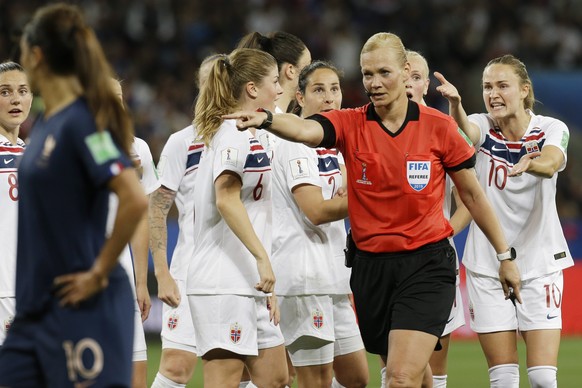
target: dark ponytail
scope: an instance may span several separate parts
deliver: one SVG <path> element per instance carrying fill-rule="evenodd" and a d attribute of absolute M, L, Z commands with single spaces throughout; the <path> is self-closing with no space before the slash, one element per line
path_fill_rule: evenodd
<path fill-rule="evenodd" d="M 85 22 L 83 16 L 79 9 L 75 6 L 62 3 L 57 3 L 40 8 L 35 14 L 32 20 L 25 28 L 23 37 L 31 47 L 38 46 L 42 51 L 49 69 L 56 75 L 67 76 L 73 75 L 77 77 L 82 87 L 90 109 L 95 118 L 96 125 L 98 130 L 108 130 L 116 141 L 128 154 L 133 140 L 133 127 L 128 114 L 123 108 L 113 90 L 111 84 L 113 73 L 93 30 Z"/>

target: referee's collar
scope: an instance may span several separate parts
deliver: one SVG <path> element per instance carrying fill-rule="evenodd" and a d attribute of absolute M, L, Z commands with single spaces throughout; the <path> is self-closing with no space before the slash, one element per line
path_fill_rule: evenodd
<path fill-rule="evenodd" d="M 383 124 L 381 119 L 375 110 L 373 104 L 369 103 L 367 106 L 366 117 L 367 121 L 375 121 L 388 133 L 393 136 L 401 132 L 403 128 L 405 128 L 409 121 L 419 121 L 420 111 L 419 105 L 415 102 L 409 99 L 408 102 L 407 113 L 404 121 L 400 128 L 394 133 L 390 132 Z"/>

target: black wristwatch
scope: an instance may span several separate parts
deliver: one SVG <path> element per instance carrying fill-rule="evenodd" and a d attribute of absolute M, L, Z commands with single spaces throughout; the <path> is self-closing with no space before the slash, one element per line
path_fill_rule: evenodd
<path fill-rule="evenodd" d="M 267 114 L 267 118 L 258 126 L 256 127 L 259 129 L 264 129 L 268 128 L 272 125 L 273 119 L 273 114 L 269 110 L 262 108 L 257 109 L 258 112 L 263 112 Z"/>
<path fill-rule="evenodd" d="M 516 252 L 515 248 L 511 247 L 506 252 L 502 253 L 496 255 L 497 259 L 501 262 L 502 261 L 509 260 L 511 261 L 516 259 Z"/>

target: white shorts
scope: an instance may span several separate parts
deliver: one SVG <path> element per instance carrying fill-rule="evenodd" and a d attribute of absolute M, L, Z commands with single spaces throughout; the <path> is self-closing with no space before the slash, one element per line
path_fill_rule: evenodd
<path fill-rule="evenodd" d="M 189 304 L 196 337 L 197 355 L 202 356 L 212 349 L 224 349 L 240 355 L 257 356 L 259 350 L 275 347 L 283 344 L 284 340 L 280 328 L 270 321 L 266 297 L 260 297 L 233 295 L 188 295 Z"/>
<path fill-rule="evenodd" d="M 15 297 L 0 297 L 0 346 L 2 345 L 6 337 L 6 334 L 14 318 L 15 312 Z"/>
<path fill-rule="evenodd" d="M 143 324 L 141 317 L 141 312 L 138 304 L 136 299 L 135 303 L 134 326 L 134 333 L 133 352 L 132 361 L 134 362 L 147 360 L 147 347 L 145 338 L 145 334 Z"/>
<path fill-rule="evenodd" d="M 515 307 L 511 300 L 506 300 L 499 279 L 478 274 L 467 270 L 467 286 L 469 298 L 469 309 L 471 320 L 471 328 L 478 333 L 487 333 L 499 331 L 517 330 L 526 331 L 544 329 L 561 329 L 562 325 L 561 310 L 563 291 L 563 272 L 559 271 L 533 279 L 522 281 L 520 291 L 523 305 L 516 301 Z"/>
<path fill-rule="evenodd" d="M 163 305 L 161 339 L 162 337 L 162 349 L 173 349 L 184 350 L 196 354 L 196 346 L 194 326 L 193 326 L 188 299 L 185 290 L 185 281 L 175 279 L 180 293 L 180 303 L 175 309 L 164 303 Z"/>
<path fill-rule="evenodd" d="M 304 296 L 280 296 L 279 301 L 281 312 L 281 329 L 292 361 L 295 366 L 316 365 L 324 364 L 332 361 L 334 357 L 355 352 L 364 348 L 357 323 L 355 313 L 347 295 L 308 295 Z"/>
<path fill-rule="evenodd" d="M 456 290 L 456 294 L 454 302 L 448 319 L 444 330 L 442 336 L 448 335 L 460 327 L 465 325 L 465 320 L 463 302 L 459 282 L 457 281 Z M 457 274 L 457 280 L 460 277 Z"/>

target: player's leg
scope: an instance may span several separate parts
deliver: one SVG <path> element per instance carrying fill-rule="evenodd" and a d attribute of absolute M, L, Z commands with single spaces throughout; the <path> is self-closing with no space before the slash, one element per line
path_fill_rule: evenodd
<path fill-rule="evenodd" d="M 332 384 L 333 370 L 332 366 L 334 346 L 333 342 L 310 336 L 302 336 L 286 347 L 297 374 L 297 383 L 299 388 L 315 387 L 328 387 Z"/>
<path fill-rule="evenodd" d="M 433 388 L 445 388 L 447 381 L 447 362 L 448 352 L 450 340 L 450 334 L 448 334 L 443 336 L 439 339 L 442 349 L 433 351 L 429 363 L 433 377 Z"/>
<path fill-rule="evenodd" d="M 526 343 L 527 355 L 527 368 L 530 384 L 532 388 L 548 388 L 557 387 L 557 365 L 561 331 L 558 329 L 550 329 L 546 330 L 533 330 L 521 333 Z"/>
<path fill-rule="evenodd" d="M 246 358 L 245 362 L 250 373 L 252 383 L 259 387 L 282 387 L 286 385 L 289 380 L 283 334 L 279 326 L 274 324 L 270 319 L 266 296 L 253 298 L 255 302 L 256 332 L 256 342 L 258 350 L 258 356 L 250 356 Z"/>
<path fill-rule="evenodd" d="M 252 383 L 258 387 L 263 387 L 267 388 L 274 387 L 283 387 L 287 384 L 288 376 L 285 352 L 285 348 L 283 344 L 270 348 L 260 349 L 258 357 L 250 356 L 246 358 L 246 364 L 249 369 Z"/>
<path fill-rule="evenodd" d="M 357 323 L 355 313 L 348 295 L 332 295 L 334 320 L 334 332 L 335 336 L 333 369 L 337 386 L 352 387 L 363 387 L 367 386 L 369 377 L 367 359 L 364 346 Z"/>
<path fill-rule="evenodd" d="M 477 334 L 489 368 L 490 387 L 519 388 L 519 371 L 517 345 L 517 325 L 516 308 L 511 300 L 506 300 L 500 283 L 497 278 L 477 274 L 467 270 L 467 288 L 469 296 L 469 306 L 471 314 L 471 327 Z"/>
<path fill-rule="evenodd" d="M 177 279 L 176 283 L 179 289 L 181 298 L 178 306 L 173 308 L 165 304 L 163 305 L 162 328 L 161 334 L 162 342 L 162 351 L 159 369 L 151 388 L 165 388 L 185 386 L 191 380 L 197 362 L 195 333 L 193 325 L 188 301 L 188 297 L 185 292 L 185 281 Z"/>
<path fill-rule="evenodd" d="M 561 310 L 563 290 L 563 274 L 561 270 L 550 274 L 526 281 L 523 286 L 528 299 L 527 305 L 517 305 L 519 326 L 526 345 L 527 358 L 528 378 L 531 386 L 535 388 L 544 387 L 557 387 L 557 366 L 562 324 L 561 315 Z"/>
<path fill-rule="evenodd" d="M 244 357 L 230 351 L 223 349 L 212 349 L 204 354 L 202 357 L 204 369 L 204 388 L 238 388 L 242 375 L 244 367 Z"/>
<path fill-rule="evenodd" d="M 423 380 L 430 356 L 439 338 L 429 333 L 412 330 L 391 330 L 389 336 L 388 351 L 388 355 L 386 363 L 386 381 L 388 387 L 409 387 L 422 385 Z"/>
<path fill-rule="evenodd" d="M 151 388 L 185 387 L 192 377 L 197 361 L 196 353 L 180 349 L 167 347 L 162 349 L 162 351 L 159 370 L 153 383 Z M 166 385 L 159 385 L 163 383 Z"/>
<path fill-rule="evenodd" d="M 454 302 L 442 336 L 440 339 L 441 349 L 434 351 L 429 362 L 433 377 L 433 388 L 446 388 L 447 384 L 447 366 L 448 354 L 450 346 L 451 337 L 451 333 L 459 327 L 464 326 L 465 321 L 463 305 L 463 301 L 460 289 L 460 280 L 457 269 L 456 282 L 456 293 Z"/>
<path fill-rule="evenodd" d="M 141 314 L 137 301 L 135 305 L 134 319 L 135 323 L 134 334 L 132 365 L 132 388 L 147 388 L 147 347 Z"/>

